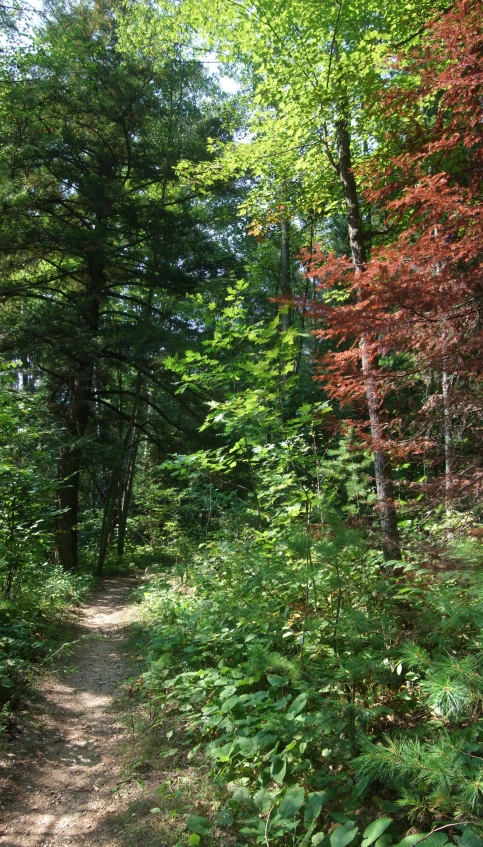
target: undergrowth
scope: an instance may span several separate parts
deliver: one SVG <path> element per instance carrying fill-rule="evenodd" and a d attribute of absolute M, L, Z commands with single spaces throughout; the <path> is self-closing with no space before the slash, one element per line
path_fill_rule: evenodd
<path fill-rule="evenodd" d="M 148 666 L 138 685 L 140 696 L 149 701 L 153 726 L 175 713 L 184 726 L 194 758 L 202 749 L 212 763 L 213 777 L 225 791 L 226 803 L 213 818 L 188 819 L 189 844 L 196 845 L 216 827 L 237 827 L 240 844 L 388 847 L 391 843 L 406 847 L 421 841 L 431 847 L 441 847 L 449 841 L 463 847 L 480 847 L 483 843 L 483 723 L 482 576 L 466 557 L 466 569 L 447 570 L 437 575 L 415 564 L 383 569 L 378 555 L 367 549 L 361 537 L 333 518 L 314 536 L 287 530 L 270 538 L 248 531 L 230 539 L 225 532 L 201 545 L 188 566 L 158 573 L 150 581 L 143 600 L 149 615 Z"/>
<path fill-rule="evenodd" d="M 8 728 L 8 716 L 19 700 L 27 692 L 36 668 L 45 663 L 58 645 L 59 627 L 72 608 L 80 604 L 92 589 L 93 579 L 89 574 L 64 572 L 60 567 L 46 563 L 27 572 L 23 569 L 21 590 L 17 591 L 14 599 L 3 598 L 0 603 L 0 732 Z"/>

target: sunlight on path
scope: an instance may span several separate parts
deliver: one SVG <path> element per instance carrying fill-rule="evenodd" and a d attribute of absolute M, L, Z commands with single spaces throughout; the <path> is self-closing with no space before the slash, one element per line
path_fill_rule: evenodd
<path fill-rule="evenodd" d="M 0 756 L 2 798 L 5 808 L 0 824 L 0 847 L 88 847 L 117 845 L 116 832 L 108 822 L 109 815 L 118 809 L 119 800 L 113 790 L 120 777 L 120 764 L 116 757 L 115 744 L 127 732 L 115 713 L 115 698 L 128 671 L 124 665 L 122 650 L 127 635 L 126 626 L 136 619 L 137 607 L 125 603 L 136 582 L 135 578 L 108 579 L 82 612 L 78 636 L 93 636 L 80 643 L 68 662 L 73 671 L 61 677 L 47 676 L 41 684 L 39 702 L 32 719 L 18 739 L 6 744 Z"/>

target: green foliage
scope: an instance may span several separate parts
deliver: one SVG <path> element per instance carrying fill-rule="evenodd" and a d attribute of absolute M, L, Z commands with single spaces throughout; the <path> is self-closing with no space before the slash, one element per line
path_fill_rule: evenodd
<path fill-rule="evenodd" d="M 197 200 L 180 184 L 174 168 L 181 158 L 196 162 L 215 159 L 205 142 L 214 133 L 229 139 L 221 117 L 232 112 L 213 75 L 168 36 L 155 50 L 121 40 L 128 10 L 125 3 L 92 2 L 54 3 L 39 20 L 26 51 L 9 42 L 0 66 L 0 193 L 4 209 L 0 231 L 1 290 L 5 305 L 0 320 L 1 347 L 19 357 L 19 370 L 56 422 L 58 470 L 56 531 L 55 542 L 59 558 L 67 569 L 77 567 L 77 531 L 83 507 L 102 510 L 97 552 L 101 567 L 120 510 L 127 511 L 139 441 L 145 440 L 173 449 L 196 415 L 189 402 L 178 403 L 169 379 L 162 374 L 162 358 L 197 337 L 184 296 L 233 270 L 235 250 L 245 237 L 233 238 L 233 250 L 219 236 L 222 199 Z"/>
<path fill-rule="evenodd" d="M 219 779 L 227 786 L 228 800 L 219 820 L 236 819 L 249 843 L 262 843 L 266 833 L 274 843 L 310 844 L 315 831 L 328 833 L 329 843 L 385 847 L 400 838 L 411 821 L 430 829 L 451 818 L 456 826 L 463 817 L 478 832 L 483 797 L 480 790 L 482 730 L 478 709 L 482 690 L 479 621 L 469 599 L 475 596 L 474 580 L 457 589 L 420 575 L 411 613 L 412 642 L 399 635 L 405 613 L 396 584 L 382 576 L 368 553 L 354 547 L 354 539 L 328 523 L 323 540 L 311 541 L 312 570 L 309 575 L 293 529 L 280 532 L 268 547 L 250 532 L 231 540 L 226 534 L 203 545 L 183 578 L 167 583 L 162 573 L 151 581 L 145 599 L 151 622 L 151 639 L 143 687 L 154 714 L 176 710 L 191 734 L 194 756 L 203 738 L 206 752 Z M 445 589 L 448 614 L 455 593 L 475 614 L 471 642 L 445 638 L 448 653 L 441 649 L 438 632 L 428 633 L 426 617 L 435 623 Z M 374 814 L 377 807 L 393 812 L 389 818 Z M 330 835 L 330 821 L 341 824 Z M 446 680 L 452 680 L 451 697 Z"/>
<path fill-rule="evenodd" d="M 308 843 L 326 838 L 331 847 L 366 841 L 365 847 L 383 838 L 388 845 L 392 837 L 370 821 L 378 816 L 369 792 L 378 765 L 357 777 L 352 763 L 369 737 L 381 737 L 392 721 L 409 725 L 411 712 L 417 703 L 429 720 L 431 710 L 444 720 L 466 719 L 479 698 L 479 668 L 477 660 L 454 661 L 441 649 L 451 631 L 456 643 L 462 637 L 460 607 L 466 609 L 466 638 L 474 629 L 478 613 L 468 614 L 467 598 L 475 585 L 464 584 L 457 598 L 453 579 L 434 585 L 424 571 L 406 565 L 407 583 L 387 579 L 378 556 L 369 550 L 363 536 L 345 521 L 361 515 L 370 497 L 365 453 L 356 450 L 351 432 L 321 454 L 319 445 L 329 408 L 320 397 L 318 403 L 301 402 L 296 371 L 297 332 L 281 332 L 278 319 L 269 324 L 253 321 L 246 302 L 246 284 L 233 285 L 221 313 L 194 300 L 211 332 L 198 350 L 165 362 L 178 379 L 178 392 L 195 391 L 209 408 L 202 429 L 215 433 L 217 446 L 163 462 L 158 482 L 142 483 L 138 493 L 139 527 L 171 551 L 177 565 L 168 584 L 161 574 L 150 579 L 146 600 L 153 624 L 144 689 L 153 713 L 175 708 L 191 732 L 194 756 L 202 739 L 217 776 L 228 786 L 229 799 L 219 821 L 237 821 L 250 843 Z M 412 636 L 401 639 L 400 622 L 408 599 L 413 603 Z M 396 830 L 404 832 L 406 811 L 392 802 Z M 363 803 L 362 820 L 356 815 Z"/>
<path fill-rule="evenodd" d="M 9 712 L 27 692 L 39 663 L 45 663 L 56 646 L 59 635 L 59 627 L 64 613 L 84 600 L 92 588 L 93 582 L 91 575 L 66 573 L 59 566 L 43 563 L 24 569 L 22 580 L 22 591 L 14 601 L 5 599 L 0 603 L 0 704 L 5 719 Z M 0 719 L 0 731 L 5 730 L 5 723 Z"/>
<path fill-rule="evenodd" d="M 46 656 L 57 636 L 56 630 L 62 613 L 82 600 L 92 586 L 92 577 L 86 574 L 69 574 L 51 560 L 55 511 L 51 500 L 53 485 L 51 478 L 53 455 L 51 422 L 45 413 L 43 393 L 27 391 L 21 384 L 20 362 L 2 362 L 0 369 L 0 675 L 0 704 L 5 718 L 29 684 L 34 666 Z"/>
<path fill-rule="evenodd" d="M 18 390 L 14 381 L 18 374 L 18 363 L 3 363 L 0 372 L 0 394 L 1 400 L 0 423 L 0 587 L 5 598 L 15 600 L 22 591 L 24 581 L 47 557 L 52 544 L 52 537 L 54 510 L 49 503 L 53 485 L 49 477 L 49 466 L 52 456 L 46 445 L 46 435 L 42 409 L 42 398 Z"/>
<path fill-rule="evenodd" d="M 449 817 L 457 827 L 463 814 L 478 831 L 480 758 L 478 710 L 483 691 L 481 648 L 481 579 L 474 570 L 435 577 L 416 564 L 401 564 L 391 577 L 362 534 L 349 524 L 363 514 L 371 495 L 365 453 L 355 449 L 352 432 L 319 453 L 328 404 L 300 403 L 293 364 L 297 333 L 249 320 L 243 284 L 231 290 L 225 310 L 211 320 L 213 338 L 204 340 L 201 351 L 167 362 L 178 376 L 180 393 L 191 387 L 203 398 L 207 385 L 220 399 L 209 401 L 204 428 L 216 432 L 219 447 L 173 458 L 162 466 L 185 486 L 177 500 L 170 492 L 177 528 L 174 548 L 186 531 L 180 513 L 182 502 L 197 502 L 203 519 L 190 525 L 191 556 L 182 556 L 169 584 L 161 573 L 151 580 L 146 596 L 152 630 L 143 689 L 154 714 L 176 710 L 190 732 L 193 756 L 202 744 L 229 796 L 218 822 L 237 822 L 248 843 L 386 846 L 400 839 L 412 822 L 426 828 L 425 835 Z M 209 505 L 200 505 L 209 490 Z"/>
<path fill-rule="evenodd" d="M 231 143 L 215 140 L 216 148 L 222 151 L 222 160 L 213 165 L 184 169 L 191 177 L 193 185 L 208 188 L 224 175 L 230 177 L 249 172 L 252 176 L 252 190 L 240 209 L 254 219 L 257 233 L 288 215 L 292 220 L 298 216 L 323 217 L 322 231 L 327 230 L 327 218 L 342 213 L 343 207 L 339 178 L 334 162 L 337 158 L 336 127 L 338 118 L 346 117 L 354 134 L 352 154 L 355 162 L 364 159 L 376 140 L 383 146 L 385 130 L 371 106 L 386 78 L 392 79 L 394 62 L 389 73 L 384 57 L 394 52 L 394 44 L 409 37 L 412 44 L 416 43 L 421 29 L 440 4 L 434 2 L 404 3 L 388 2 L 384 6 L 368 0 L 338 8 L 328 1 L 277 0 L 229 3 L 223 0 L 215 5 L 197 0 L 188 0 L 170 18 L 180 34 L 187 25 L 195 28 L 226 63 L 242 65 L 239 74 L 249 105 L 250 134 Z M 160 2 L 166 15 L 171 4 Z M 347 243 L 346 232 L 337 240 Z"/>

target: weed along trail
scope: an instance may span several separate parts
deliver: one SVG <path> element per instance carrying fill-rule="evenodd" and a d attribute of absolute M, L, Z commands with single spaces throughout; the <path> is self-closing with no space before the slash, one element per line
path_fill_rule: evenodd
<path fill-rule="evenodd" d="M 129 673 L 124 653 L 128 624 L 136 619 L 137 609 L 128 598 L 137 581 L 133 577 L 105 579 L 83 611 L 74 638 L 80 639 L 71 655 L 63 659 L 58 674 L 49 674 L 42 680 L 29 712 L 21 716 L 13 738 L 4 742 L 1 754 L 1 781 L 0 846 L 5 847 L 78 847 L 100 845 L 118 846 L 122 841 L 117 834 L 120 805 L 127 800 L 121 792 L 113 792 L 122 772 L 123 758 L 121 754 L 123 735 L 129 740 L 129 729 L 121 719 L 118 698 L 120 686 Z"/>

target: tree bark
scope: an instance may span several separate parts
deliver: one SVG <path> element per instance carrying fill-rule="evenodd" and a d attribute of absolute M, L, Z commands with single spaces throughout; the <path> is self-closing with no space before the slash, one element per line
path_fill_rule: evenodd
<path fill-rule="evenodd" d="M 78 448 L 70 448 L 66 446 L 61 448 L 58 463 L 58 474 L 59 484 L 57 490 L 57 508 L 55 541 L 56 545 L 56 558 L 65 570 L 72 570 L 76 568 L 78 562 L 77 539 L 78 507 L 78 498 L 80 474 L 80 452 Z"/>
<path fill-rule="evenodd" d="M 66 427 L 71 437 L 70 444 L 63 446 L 59 453 L 57 501 L 59 512 L 56 519 L 56 557 L 65 570 L 76 569 L 78 562 L 78 548 L 77 533 L 81 460 L 81 448 L 77 440 L 85 436 L 90 414 L 90 407 L 94 375 L 94 357 L 88 350 L 99 329 L 99 307 L 101 294 L 105 279 L 103 267 L 95 258 L 90 258 L 87 263 L 87 278 L 84 297 L 81 303 L 81 318 L 85 334 L 85 351 L 83 357 L 79 356 L 76 368 L 68 381 L 69 399 L 66 420 Z"/>
<path fill-rule="evenodd" d="M 136 462 L 139 443 L 137 440 L 136 444 L 132 445 L 129 453 L 127 470 L 124 482 L 124 486 L 120 489 L 119 506 L 119 516 L 117 545 L 117 557 L 118 563 L 122 563 L 124 555 L 127 521 L 131 499 Z"/>
<path fill-rule="evenodd" d="M 385 561 L 401 559 L 401 553 L 396 509 L 394 501 L 390 458 L 381 447 L 383 439 L 383 428 L 381 420 L 380 405 L 374 373 L 376 363 L 371 360 L 367 335 L 363 335 L 360 343 L 362 371 L 364 378 L 365 392 L 369 415 L 370 428 L 373 451 L 377 499 L 382 533 L 382 547 Z M 356 183 L 352 169 L 351 156 L 351 141 L 347 121 L 342 118 L 336 122 L 336 135 L 338 158 L 337 169 L 342 185 L 346 209 L 347 223 L 352 259 L 355 269 L 356 276 L 364 272 L 367 260 L 362 221 Z M 358 288 L 358 299 L 362 301 L 362 291 Z"/>
<path fill-rule="evenodd" d="M 281 286 L 282 294 L 288 297 L 292 295 L 292 289 L 290 267 L 290 228 L 288 219 L 281 220 Z M 286 307 L 282 315 L 282 328 L 284 332 L 289 329 L 292 323 L 292 309 Z"/>
<path fill-rule="evenodd" d="M 453 494 L 453 466 L 452 443 L 451 410 L 450 385 L 450 377 L 447 368 L 447 363 L 445 359 L 443 363 L 442 382 L 443 408 L 444 412 L 444 443 L 445 465 L 445 490 L 446 510 L 450 513 Z"/>
<path fill-rule="evenodd" d="M 117 497 L 117 492 L 119 484 L 119 470 L 116 468 L 113 472 L 107 494 L 103 515 L 103 519 L 100 536 L 97 574 L 100 578 L 103 573 L 104 565 L 112 529 L 113 520 Z"/>
<path fill-rule="evenodd" d="M 112 504 L 105 504 L 108 511 L 104 516 L 98 563 L 98 576 L 102 575 L 114 510 L 114 501 L 118 502 L 119 508 L 117 551 L 117 558 L 119 565 L 123 559 L 127 521 L 132 491 L 139 442 L 136 436 L 136 429 L 143 384 L 143 376 L 141 370 L 137 371 L 133 402 L 128 425 L 123 438 L 118 467 L 114 472 L 112 483 L 113 500 Z M 154 290 L 150 287 L 144 307 L 144 324 L 147 325 L 152 305 Z"/>

